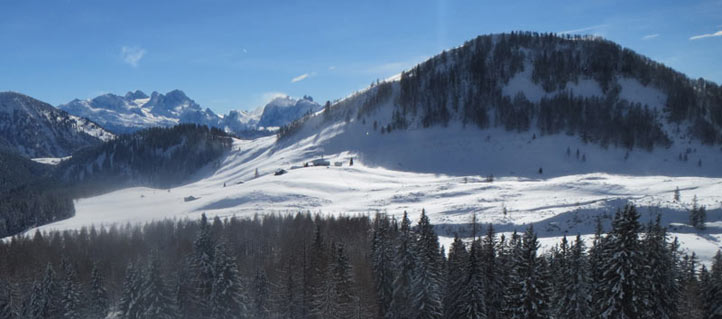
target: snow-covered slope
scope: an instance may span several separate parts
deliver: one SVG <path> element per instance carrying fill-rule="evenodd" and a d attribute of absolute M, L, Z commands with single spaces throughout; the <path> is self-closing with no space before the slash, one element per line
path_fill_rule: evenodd
<path fill-rule="evenodd" d="M 114 136 L 95 123 L 85 118 L 68 114 L 64 111 L 55 108 L 48 104 L 15 92 L 0 92 L 0 147 L 4 146 L 12 151 L 27 157 L 57 157 L 66 156 L 77 149 L 109 140 Z"/>
<path fill-rule="evenodd" d="M 77 217 L 45 226 L 43 230 L 77 228 L 90 225 L 148 221 L 169 217 L 196 218 L 202 213 L 223 216 L 299 212 L 367 214 L 380 210 L 397 216 L 408 210 L 414 218 L 425 208 L 443 236 L 463 231 L 475 212 L 482 223 L 493 223 L 500 232 L 522 230 L 532 223 L 547 245 L 565 234 L 590 236 L 598 216 L 608 225 L 613 212 L 630 201 L 638 205 L 646 221 L 658 212 L 673 236 L 678 236 L 685 247 L 708 259 L 718 248 L 722 239 L 722 150 L 718 144 L 704 144 L 700 138 L 691 136 L 689 120 L 668 121 L 669 97 L 660 87 L 621 73 L 603 77 L 580 69 L 573 80 L 535 81 L 533 74 L 549 76 L 552 71 L 534 73 L 530 51 L 520 55 L 507 66 L 501 60 L 498 69 L 481 69 L 464 76 L 452 71 L 455 59 L 466 59 L 471 67 L 484 60 L 489 67 L 498 61 L 477 52 L 497 52 L 492 46 L 500 37 L 479 40 L 481 48 L 469 58 L 455 50 L 388 82 L 384 82 L 350 96 L 300 122 L 281 129 L 278 141 L 274 135 L 247 141 L 235 140 L 233 149 L 217 167 L 210 167 L 197 175 L 194 182 L 170 190 L 131 188 L 77 201 Z M 589 127 L 577 127 L 549 103 L 550 95 L 592 114 L 585 123 L 592 125 L 596 119 L 609 121 L 610 125 L 597 132 L 597 140 L 583 135 Z M 639 129 L 639 124 L 663 133 L 651 146 L 637 143 L 630 147 L 614 139 L 623 128 Z M 686 224 L 693 197 L 708 208 L 707 231 L 697 231 Z M 551 119 L 564 121 L 557 132 L 541 129 L 541 101 Z M 321 157 L 330 163 L 330 167 L 303 167 Z M 624 118 L 640 110 L 646 123 L 635 123 L 634 117 Z M 673 193 L 679 187 L 682 201 L 673 201 Z M 485 85 L 486 92 L 470 84 L 473 80 Z M 610 114 L 596 114 L 603 106 Z M 512 126 L 524 119 L 527 125 Z M 644 140 L 644 129 L 636 136 Z M 273 174 L 283 168 L 286 174 Z M 190 195 L 197 200 L 185 202 Z"/>
<path fill-rule="evenodd" d="M 264 107 L 253 111 L 230 111 L 226 116 L 220 116 L 208 108 L 204 109 L 180 90 L 174 90 L 164 94 L 154 92 L 149 96 L 138 90 L 134 92 L 129 92 L 124 96 L 112 94 L 105 94 L 92 99 L 84 100 L 77 99 L 57 107 L 72 114 L 88 118 L 100 124 L 107 129 L 119 134 L 132 132 L 143 128 L 154 127 L 167 127 L 182 123 L 193 123 L 216 127 L 241 136 L 264 135 L 265 130 L 257 134 L 252 133 L 264 127 L 275 127 L 284 125 L 304 115 L 309 111 L 317 111 L 321 106 L 309 99 L 296 100 L 290 97 L 282 97 L 274 99 Z"/>

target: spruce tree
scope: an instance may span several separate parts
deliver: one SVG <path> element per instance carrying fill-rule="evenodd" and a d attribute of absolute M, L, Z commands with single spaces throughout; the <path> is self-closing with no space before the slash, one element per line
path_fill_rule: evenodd
<path fill-rule="evenodd" d="M 561 289 L 561 297 L 559 301 L 557 312 L 558 318 L 563 319 L 590 318 L 592 313 L 591 302 L 591 282 L 589 265 L 585 251 L 584 242 L 578 234 L 576 239 L 570 248 L 566 268 L 562 270 L 563 275 Z"/>
<path fill-rule="evenodd" d="M 142 302 L 142 288 L 143 280 L 142 273 L 136 264 L 132 263 L 129 263 L 126 269 L 122 292 L 118 308 L 121 318 L 126 319 L 135 319 L 140 318 L 142 311 L 145 307 Z"/>
<path fill-rule="evenodd" d="M 463 242 L 456 233 L 455 237 L 449 252 L 447 272 L 447 293 L 444 302 L 444 307 L 447 318 L 461 318 L 463 309 L 459 304 L 462 302 L 461 296 L 464 291 L 459 288 L 464 286 L 468 278 L 468 274 L 469 254 Z"/>
<path fill-rule="evenodd" d="M 268 318 L 270 315 L 270 284 L 264 270 L 262 269 L 258 269 L 252 283 L 252 309 L 251 313 L 253 318 Z"/>
<path fill-rule="evenodd" d="M 60 288 L 62 291 L 61 299 L 62 309 L 62 318 L 67 319 L 78 319 L 82 317 L 81 302 L 81 294 L 78 282 L 77 281 L 77 274 L 72 264 L 65 258 L 62 261 L 61 266 L 64 276 L 62 281 L 60 281 Z"/>
<path fill-rule="evenodd" d="M 235 261 L 233 257 L 228 256 L 224 245 L 221 244 L 216 247 L 214 257 L 214 278 L 210 302 L 212 318 L 217 319 L 221 319 L 244 318 L 248 312 L 240 276 Z"/>
<path fill-rule="evenodd" d="M 537 251 L 539 247 L 536 234 L 534 232 L 533 227 L 530 226 L 524 234 L 521 243 L 520 248 L 516 252 L 514 269 L 515 273 L 515 278 L 519 280 L 518 287 L 515 295 L 510 297 L 517 299 L 516 308 L 511 310 L 515 318 L 547 318 L 551 315 L 549 314 L 550 300 L 550 294 L 546 279 L 546 266 L 544 258 L 537 257 Z"/>
<path fill-rule="evenodd" d="M 168 319 L 177 317 L 174 301 L 170 291 L 165 283 L 165 279 L 161 271 L 159 257 L 156 251 L 151 254 L 141 289 L 141 298 L 142 309 L 140 309 L 140 319 Z"/>
<path fill-rule="evenodd" d="M 460 297 L 460 302 L 455 305 L 461 309 L 461 316 L 454 316 L 450 318 L 460 318 L 487 319 L 487 312 L 485 298 L 485 291 L 484 282 L 485 280 L 481 263 L 482 251 L 480 240 L 476 239 L 472 244 L 471 249 L 468 255 L 468 269 L 465 283 L 460 287 L 463 287 Z"/>
<path fill-rule="evenodd" d="M 211 312 L 211 305 L 210 301 L 214 282 L 214 261 L 215 243 L 211 236 L 210 226 L 204 213 L 200 222 L 198 236 L 193 244 L 193 254 L 191 262 L 191 274 L 190 293 L 192 297 L 188 301 L 195 303 L 185 306 L 185 312 L 192 318 L 196 318 L 204 316 L 208 316 Z"/>
<path fill-rule="evenodd" d="M 705 299 L 703 300 L 704 304 L 704 318 L 722 318 L 722 254 L 719 250 L 715 256 L 714 255 L 712 266 L 708 274 L 701 275 L 701 280 L 704 284 L 704 291 L 703 291 Z"/>
<path fill-rule="evenodd" d="M 485 300 L 488 319 L 496 319 L 501 318 L 500 313 L 502 308 L 503 302 L 504 273 L 502 268 L 505 268 L 499 261 L 497 253 L 499 242 L 497 242 L 493 226 L 489 224 L 487 229 L 487 233 L 482 242 L 480 262 L 485 279 L 484 283 L 485 289 Z"/>
<path fill-rule="evenodd" d="M 390 309 L 385 318 L 391 319 L 413 318 L 412 288 L 411 286 L 414 279 L 414 273 L 416 261 L 415 235 L 411 230 L 410 221 L 405 211 L 404 213 L 400 228 L 397 244 L 395 265 L 397 270 L 394 278 L 392 299 Z"/>
<path fill-rule="evenodd" d="M 645 310 L 646 316 L 650 317 L 663 319 L 676 317 L 677 313 L 677 300 L 679 292 L 678 279 L 678 270 L 676 267 L 676 261 L 667 239 L 666 230 L 660 226 L 660 217 L 657 216 L 656 222 L 649 225 L 642 244 L 643 250 L 643 258 L 646 264 L 645 279 L 646 287 L 645 291 L 646 295 L 644 299 L 647 301 Z"/>
<path fill-rule="evenodd" d="M 338 245 L 333 266 L 331 279 L 336 283 L 336 302 L 338 305 L 338 315 L 342 318 L 351 318 L 355 311 L 355 305 L 356 297 L 353 289 L 354 285 L 351 266 L 347 256 L 344 250 L 344 245 Z"/>
<path fill-rule="evenodd" d="M 108 312 L 109 306 L 108 294 L 104 286 L 104 279 L 98 268 L 97 263 L 94 263 L 91 273 L 91 278 L 87 313 L 92 318 L 105 318 Z"/>
<path fill-rule="evenodd" d="M 372 254 L 371 259 L 374 274 L 374 278 L 377 300 L 379 307 L 379 317 L 384 317 L 389 310 L 393 293 L 394 267 L 394 261 L 393 240 L 389 218 L 383 214 L 377 213 L 374 219 L 373 226 L 374 226 L 371 247 Z"/>
<path fill-rule="evenodd" d="M 602 278 L 601 285 L 596 288 L 601 289 L 600 314 L 602 318 L 642 318 L 644 314 L 644 305 L 650 300 L 644 300 L 645 294 L 644 260 L 638 234 L 640 230 L 639 217 L 635 207 L 627 204 L 623 210 L 618 210 L 612 224 L 612 229 L 603 245 L 603 261 L 601 265 Z"/>
<path fill-rule="evenodd" d="M 440 293 L 442 289 L 440 268 L 439 261 L 439 251 L 438 238 L 424 210 L 422 212 L 417 228 L 418 237 L 416 245 L 417 249 L 417 260 L 411 287 L 412 291 L 413 308 L 416 318 L 440 318 L 444 315 L 443 310 L 442 297 Z"/>

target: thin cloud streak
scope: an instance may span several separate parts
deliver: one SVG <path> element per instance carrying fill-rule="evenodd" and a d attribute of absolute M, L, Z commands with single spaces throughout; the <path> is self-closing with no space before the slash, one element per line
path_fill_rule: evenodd
<path fill-rule="evenodd" d="M 606 24 L 599 24 L 601 25 L 596 25 L 577 29 L 569 30 L 558 32 L 558 34 L 569 34 L 585 32 L 594 30 L 606 27 L 609 26 Z"/>
<path fill-rule="evenodd" d="M 656 38 L 660 36 L 660 34 L 649 34 L 651 35 L 646 35 L 642 37 L 642 40 L 650 40 Z"/>
<path fill-rule="evenodd" d="M 695 40 L 712 37 L 718 37 L 722 36 L 722 30 L 721 30 L 714 33 L 697 35 L 690 37 L 689 40 Z"/>
<path fill-rule="evenodd" d="M 121 54 L 123 62 L 135 68 L 138 67 L 139 62 L 143 58 L 146 53 L 146 50 L 139 47 L 133 47 L 123 46 L 121 49 Z"/>

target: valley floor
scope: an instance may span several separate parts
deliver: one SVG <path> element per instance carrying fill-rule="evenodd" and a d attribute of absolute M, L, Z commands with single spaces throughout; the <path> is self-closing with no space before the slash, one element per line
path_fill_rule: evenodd
<path fill-rule="evenodd" d="M 597 217 L 601 217 L 607 231 L 615 209 L 623 207 L 628 201 L 637 204 L 644 223 L 661 213 L 662 223 L 669 226 L 670 235 L 679 238 L 683 248 L 693 250 L 707 263 L 716 252 L 722 239 L 722 178 L 650 176 L 635 176 L 594 173 L 547 178 L 502 177 L 490 182 L 483 176 L 454 176 L 439 174 L 407 172 L 368 166 L 357 158 L 353 166 L 349 166 L 350 153 L 340 153 L 326 158 L 331 163 L 329 167 L 302 167 L 303 163 L 298 163 L 291 169 L 292 160 L 267 148 L 260 148 L 252 143 L 268 143 L 263 138 L 251 141 L 239 141 L 225 159 L 203 173 L 196 182 L 171 189 L 129 188 L 90 198 L 77 200 L 75 217 L 37 228 L 42 231 L 76 229 L 81 227 L 144 222 L 169 218 L 198 218 L 203 212 L 212 217 L 251 217 L 255 214 L 310 212 L 325 214 L 373 214 L 378 211 L 398 216 L 407 210 L 412 220 L 417 220 L 422 209 L 426 210 L 442 239 L 442 244 L 448 247 L 455 231 L 469 237 L 471 216 L 476 213 L 483 232 L 489 222 L 500 232 L 522 231 L 532 224 L 545 248 L 557 244 L 563 235 L 574 236 L 578 233 L 589 239 L 593 236 Z M 708 209 L 706 231 L 697 231 L 688 225 L 688 213 L 694 197 Z M 286 167 L 287 173 L 276 177 L 268 162 L 269 157 L 277 160 L 278 167 Z M 262 157 L 258 152 L 268 153 L 264 167 L 255 162 Z M 681 200 L 676 202 L 673 195 L 676 188 L 680 190 Z M 259 176 L 255 177 L 255 167 L 260 167 Z"/>

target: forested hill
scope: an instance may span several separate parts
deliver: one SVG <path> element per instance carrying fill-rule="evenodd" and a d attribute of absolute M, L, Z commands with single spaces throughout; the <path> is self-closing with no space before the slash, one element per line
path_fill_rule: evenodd
<path fill-rule="evenodd" d="M 655 147 L 666 147 L 678 140 L 694 139 L 706 144 L 722 143 L 722 89 L 716 84 L 702 79 L 693 80 L 670 68 L 612 42 L 600 38 L 523 32 L 480 36 L 456 48 L 442 53 L 403 73 L 394 81 L 377 82 L 368 89 L 329 106 L 325 118 L 336 113 L 336 118 L 369 120 L 383 132 L 401 129 L 446 125 L 454 121 L 483 128 L 499 127 L 518 132 L 533 130 L 544 135 L 566 134 L 579 136 L 583 141 L 602 145 L 651 150 Z M 303 119 L 279 130 L 279 137 L 287 137 L 302 127 Z M 393 108 L 384 112 L 375 112 L 380 108 Z"/>
<path fill-rule="evenodd" d="M 232 139 L 229 135 L 219 129 L 193 124 L 183 124 L 168 128 L 153 128 L 145 129 L 129 135 L 122 135 L 112 141 L 74 153 L 72 158 L 59 164 L 54 174 L 62 182 L 75 186 L 79 195 L 89 195 L 129 186 L 171 187 L 188 180 L 189 176 L 218 158 L 231 147 Z"/>

